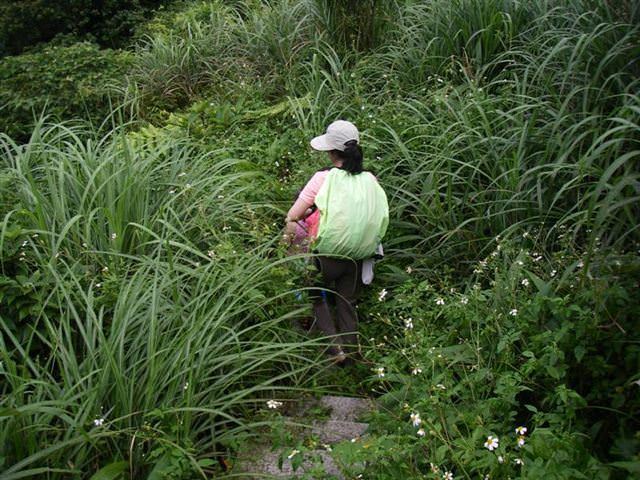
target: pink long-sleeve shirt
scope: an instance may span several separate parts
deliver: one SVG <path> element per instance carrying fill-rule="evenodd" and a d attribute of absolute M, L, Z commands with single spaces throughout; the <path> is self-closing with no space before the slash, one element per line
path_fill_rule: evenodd
<path fill-rule="evenodd" d="M 294 204 L 290 209 L 287 215 L 288 218 L 293 221 L 301 219 L 308 208 L 309 208 L 314 204 L 316 196 L 324 182 L 325 179 L 330 170 L 324 170 L 315 173 L 307 183 L 298 196 L 298 198 Z"/>

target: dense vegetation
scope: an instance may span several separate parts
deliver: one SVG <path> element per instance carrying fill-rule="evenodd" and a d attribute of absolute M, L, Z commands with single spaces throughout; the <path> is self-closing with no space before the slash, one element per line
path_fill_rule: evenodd
<path fill-rule="evenodd" d="M 624 479 L 640 473 L 640 341 L 635 323 L 640 311 L 639 159 L 640 155 L 640 10 L 635 2 L 468 0 L 334 2 L 329 0 L 194 2 L 138 26 L 139 40 L 131 51 L 101 49 L 89 43 L 52 46 L 1 60 L 0 215 L 0 466 L 6 478 L 147 478 L 196 478 L 225 474 L 229 464 L 221 461 L 273 424 L 264 401 L 294 399 L 300 392 L 338 391 L 375 395 L 381 403 L 367 440 L 334 447 L 334 456 L 365 478 L 530 478 Z M 366 161 L 388 193 L 392 218 L 382 263 L 360 309 L 364 362 L 338 374 L 327 368 L 320 338 L 308 338 L 292 325 L 309 311 L 305 295 L 309 272 L 303 256 L 289 256 L 280 241 L 282 220 L 295 192 L 325 160 L 308 149 L 307 142 L 336 118 L 348 118 L 361 128 Z"/>
<path fill-rule="evenodd" d="M 123 46 L 134 33 L 136 28 L 145 18 L 149 18 L 155 9 L 162 8 L 169 1 L 157 0 L 59 0 L 53 2 L 44 0 L 0 0 L 0 56 L 18 54 L 35 45 L 53 40 L 64 42 L 74 39 L 93 40 L 106 47 L 114 47 Z"/>

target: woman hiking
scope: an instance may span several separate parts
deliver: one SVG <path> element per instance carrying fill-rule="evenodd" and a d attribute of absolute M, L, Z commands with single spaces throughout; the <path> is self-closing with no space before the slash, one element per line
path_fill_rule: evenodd
<path fill-rule="evenodd" d="M 315 205 L 319 214 L 315 236 L 311 239 L 310 250 L 319 256 L 313 257 L 318 273 L 317 289 L 311 290 L 314 314 L 317 326 L 325 334 L 334 338 L 328 352 L 340 363 L 345 363 L 347 347 L 357 347 L 357 316 L 355 305 L 361 287 L 363 262 L 375 256 L 387 228 L 388 222 L 388 206 L 386 194 L 372 173 L 363 170 L 363 157 L 359 142 L 359 131 L 350 121 L 338 120 L 329 125 L 325 134 L 313 138 L 309 144 L 314 150 L 327 152 L 333 167 L 316 172 L 301 191 L 286 217 L 286 230 L 289 235 L 296 231 L 297 222 L 303 219 L 308 209 Z M 335 291 L 335 320 L 326 297 L 326 290 Z"/>

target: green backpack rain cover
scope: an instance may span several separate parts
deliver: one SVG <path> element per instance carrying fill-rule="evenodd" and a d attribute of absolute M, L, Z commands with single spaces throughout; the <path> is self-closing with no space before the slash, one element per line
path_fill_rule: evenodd
<path fill-rule="evenodd" d="M 317 237 L 313 245 L 313 250 L 323 254 L 343 255 L 357 260 L 372 257 L 387 230 L 389 214 L 386 194 L 373 175 L 369 171 L 353 175 L 338 168 L 333 168 L 327 175 L 315 199 L 315 203 L 320 211 L 320 219 Z"/>

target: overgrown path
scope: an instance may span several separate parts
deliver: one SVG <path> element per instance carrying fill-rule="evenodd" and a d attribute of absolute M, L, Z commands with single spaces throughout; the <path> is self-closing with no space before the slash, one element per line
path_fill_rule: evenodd
<path fill-rule="evenodd" d="M 302 400 L 288 415 L 281 418 L 282 431 L 280 431 L 282 445 L 271 442 L 256 443 L 247 448 L 240 456 L 238 470 L 247 474 L 241 478 L 263 478 L 269 476 L 276 478 L 326 478 L 343 479 L 349 477 L 353 469 L 362 469 L 363 465 L 349 460 L 347 453 L 350 444 L 366 441 L 366 432 L 369 424 L 362 419 L 375 408 L 374 403 L 370 398 L 325 395 L 318 399 Z"/>

